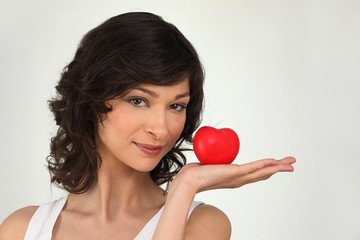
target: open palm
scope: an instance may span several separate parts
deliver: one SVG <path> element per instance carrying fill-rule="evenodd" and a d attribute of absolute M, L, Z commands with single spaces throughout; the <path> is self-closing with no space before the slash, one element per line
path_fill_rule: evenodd
<path fill-rule="evenodd" d="M 192 186 L 195 192 L 200 192 L 213 189 L 228 188 L 237 188 L 247 184 L 270 178 L 274 174 L 280 172 L 292 172 L 295 168 L 291 165 L 297 161 L 292 157 L 287 157 L 280 160 L 270 159 L 264 159 L 240 165 L 235 164 L 217 165 L 202 165 L 198 163 L 191 163 L 184 166 L 178 174 L 176 178 L 177 181 L 181 180 Z"/>

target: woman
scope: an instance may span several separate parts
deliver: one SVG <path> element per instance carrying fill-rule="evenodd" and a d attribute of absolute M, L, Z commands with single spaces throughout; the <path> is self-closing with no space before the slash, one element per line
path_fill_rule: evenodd
<path fill-rule="evenodd" d="M 57 87 L 58 96 L 49 102 L 59 128 L 57 134 L 51 141 L 51 153 L 48 159 L 48 167 L 52 177 L 52 182 L 69 192 L 68 196 L 48 204 L 26 207 L 15 212 L 4 221 L 0 229 L 0 239 L 168 239 L 230 239 L 231 224 L 223 212 L 212 206 L 193 201 L 195 194 L 202 191 L 221 188 L 236 188 L 249 183 L 266 179 L 277 172 L 293 170 L 294 158 L 290 157 L 281 160 L 267 159 L 243 165 L 202 166 L 194 163 L 186 165 L 181 144 L 185 141 L 192 144 L 192 135 L 199 125 L 203 99 L 203 71 L 195 49 L 176 27 L 149 13 L 128 13 L 111 18 L 84 36 L 71 63 L 65 68 Z M 169 187 L 167 192 L 158 186 L 166 183 Z"/>

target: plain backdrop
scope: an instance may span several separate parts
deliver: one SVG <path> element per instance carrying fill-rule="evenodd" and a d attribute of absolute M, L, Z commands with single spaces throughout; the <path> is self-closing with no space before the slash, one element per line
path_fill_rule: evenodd
<path fill-rule="evenodd" d="M 287 0 L 263 1 L 259 0 L 171 1 L 130 0 L 96 1 L 0 0 L 0 107 L 1 111 L 0 126 L 0 183 L 1 189 L 0 222 L 16 209 L 30 205 L 36 205 L 58 198 L 65 193 L 49 185 L 49 175 L 45 166 L 45 159 L 49 152 L 49 140 L 56 130 L 52 115 L 48 109 L 47 100 L 55 95 L 54 87 L 62 69 L 71 60 L 82 35 L 112 16 L 131 11 L 150 11 L 176 25 L 193 44 L 201 57 L 206 73 L 205 93 L 207 98 L 202 125 L 233 128 L 238 134 L 241 142 L 240 151 L 235 163 L 240 164 L 264 158 L 280 158 L 290 155 L 296 157 L 295 172 L 277 174 L 267 181 L 249 185 L 235 190 L 217 190 L 198 194 L 196 199 L 216 206 L 224 211 L 232 221 L 232 239 L 300 240 L 307 239 L 360 240 L 360 139 L 360 1 L 305 0 L 301 1 Z M 194 154 L 188 153 L 189 162 L 196 161 Z"/>

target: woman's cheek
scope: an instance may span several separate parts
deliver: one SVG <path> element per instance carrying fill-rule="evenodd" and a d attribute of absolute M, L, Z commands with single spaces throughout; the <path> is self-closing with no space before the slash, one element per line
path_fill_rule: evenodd
<path fill-rule="evenodd" d="M 185 124 L 186 116 L 187 115 L 184 115 L 180 117 L 173 121 L 174 124 L 173 128 L 177 137 L 176 140 L 179 137 L 183 130 Z"/>

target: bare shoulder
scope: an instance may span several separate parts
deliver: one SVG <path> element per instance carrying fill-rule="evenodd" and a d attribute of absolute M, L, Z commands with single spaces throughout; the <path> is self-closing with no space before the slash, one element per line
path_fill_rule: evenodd
<path fill-rule="evenodd" d="M 38 206 L 27 206 L 29 207 L 22 208 L 16 211 L 10 215 L 4 220 L 0 226 L 0 239 L 3 240 L 8 240 L 24 239 L 27 227 L 29 223 L 31 218 L 35 212 L 37 210 Z"/>
<path fill-rule="evenodd" d="M 231 225 L 230 221 L 226 215 L 219 209 L 213 206 L 203 204 L 205 205 L 200 205 L 196 207 L 190 216 L 186 226 L 186 239 L 205 239 L 209 240 L 214 239 L 220 240 L 225 239 L 230 239 L 231 233 Z"/>

